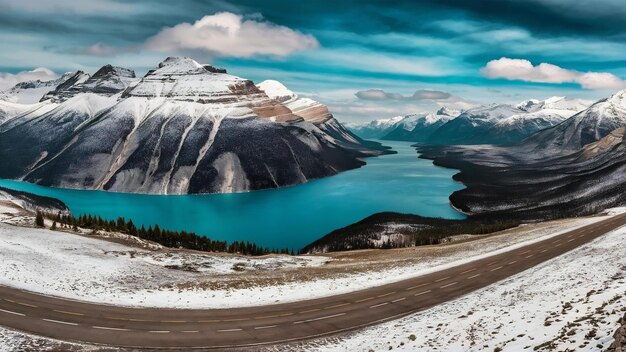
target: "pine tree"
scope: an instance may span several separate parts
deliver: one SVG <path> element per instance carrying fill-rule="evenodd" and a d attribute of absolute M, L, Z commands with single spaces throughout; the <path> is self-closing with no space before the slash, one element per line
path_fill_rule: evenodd
<path fill-rule="evenodd" d="M 43 213 L 41 211 L 37 211 L 35 221 L 35 225 L 38 227 L 43 227 L 45 226 L 44 221 Z"/>

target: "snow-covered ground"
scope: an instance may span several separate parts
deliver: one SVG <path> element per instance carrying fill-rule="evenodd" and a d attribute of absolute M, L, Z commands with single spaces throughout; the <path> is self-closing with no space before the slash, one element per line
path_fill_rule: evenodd
<path fill-rule="evenodd" d="M 247 273 L 253 276 L 269 272 L 280 272 L 279 276 L 289 277 L 302 270 L 313 270 L 349 261 L 350 255 L 304 256 L 275 256 L 256 258 L 163 249 L 159 246 L 127 241 L 123 235 L 110 234 L 108 241 L 92 236 L 24 227 L 34 219 L 5 200 L 0 203 L 0 284 L 68 298 L 132 306 L 179 307 L 198 307 L 209 308 L 269 304 L 342 293 L 419 275 L 514 248 L 621 213 L 626 209 L 613 209 L 603 216 L 555 222 L 550 225 L 527 225 L 505 233 L 468 241 L 462 239 L 446 245 L 387 251 L 362 251 L 353 258 L 369 258 L 365 265 L 372 265 L 377 255 L 396 256 L 404 250 L 421 258 L 408 266 L 405 258 L 397 266 L 384 266 L 380 269 L 328 275 L 301 280 L 230 286 L 229 282 Z M 496 284 L 420 313 L 344 336 L 297 346 L 299 350 L 324 351 L 371 351 L 393 350 L 415 351 L 534 350 L 602 350 L 610 344 L 619 318 L 626 309 L 626 258 L 623 254 L 626 229 L 619 229 L 576 250 Z M 47 347 L 82 350 L 82 346 L 66 344 L 0 328 L 0 346 L 11 346 L 40 348 Z M 215 278 L 222 285 L 206 285 L 205 278 Z"/>
<path fill-rule="evenodd" d="M 515 234 L 487 237 L 477 241 L 462 242 L 438 247 L 412 249 L 418 258 L 411 261 L 401 260 L 371 271 L 365 262 L 350 263 L 367 269 L 350 272 L 327 272 L 323 275 L 311 275 L 305 279 L 294 278 L 301 270 L 340 264 L 347 259 L 328 256 L 273 256 L 257 258 L 240 256 L 209 254 L 189 251 L 160 249 L 134 242 L 132 246 L 91 237 L 87 234 L 80 236 L 70 233 L 15 226 L 7 223 L 33 223 L 23 217 L 14 217 L 0 221 L 0 284 L 61 297 L 128 306 L 174 307 L 185 308 L 217 308 L 258 305 L 300 300 L 349 292 L 421 275 L 533 242 L 605 218 L 599 217 L 571 220 L 567 226 L 560 225 L 531 231 L 517 229 Z M 252 277 L 268 273 L 279 272 L 262 283 Z M 384 254 L 391 256 L 398 252 L 389 251 Z M 249 279 L 242 279 L 246 273 Z"/>
<path fill-rule="evenodd" d="M 626 310 L 626 257 L 623 250 L 626 242 L 626 229 L 622 228 L 600 238 L 593 242 L 494 285 L 467 295 L 461 298 L 408 317 L 369 328 L 340 339 L 334 338 L 326 344 L 300 346 L 302 350 L 317 351 L 381 351 L 386 350 L 411 351 L 604 351 L 613 341 L 612 335 L 619 326 L 617 322 Z"/>

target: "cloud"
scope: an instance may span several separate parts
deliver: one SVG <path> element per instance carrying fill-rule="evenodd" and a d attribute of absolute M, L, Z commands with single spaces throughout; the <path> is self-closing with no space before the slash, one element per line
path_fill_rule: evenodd
<path fill-rule="evenodd" d="M 18 83 L 26 81 L 37 80 L 46 81 L 55 79 L 59 76 L 51 70 L 43 67 L 40 67 L 30 71 L 22 71 L 18 73 L 14 74 L 8 73 L 0 73 L 0 91 L 6 90 L 11 88 Z"/>
<path fill-rule="evenodd" d="M 194 23 L 183 23 L 167 28 L 162 29 L 159 33 L 147 40 L 145 47 L 151 50 L 159 52 L 198 51 L 221 57 L 251 57 L 256 55 L 285 56 L 296 51 L 317 48 L 319 44 L 315 37 L 292 29 L 263 20 L 259 15 L 247 19 L 240 15 L 228 12 L 220 12 L 202 18 Z"/>
<path fill-rule="evenodd" d="M 446 92 L 433 90 L 429 90 L 421 89 L 422 90 L 418 90 L 413 94 L 412 98 L 416 100 L 445 100 L 451 97 L 451 94 Z"/>
<path fill-rule="evenodd" d="M 356 92 L 355 94 L 359 99 L 366 100 L 398 100 L 404 98 L 402 95 L 394 93 L 389 93 L 384 91 L 380 89 L 367 89 L 369 90 L 364 90 Z"/>
<path fill-rule="evenodd" d="M 605 72 L 582 72 L 574 70 L 565 69 L 553 64 L 545 63 L 541 63 L 535 66 L 528 60 L 522 59 L 514 59 L 503 57 L 499 59 L 489 61 L 480 71 L 484 76 L 492 79 L 503 78 L 509 80 L 518 80 L 530 82 L 549 83 L 575 83 L 579 84 L 586 89 L 620 89 L 626 87 L 626 82 L 613 74 Z"/>
<path fill-rule="evenodd" d="M 403 115 L 411 113 L 434 111 L 442 107 L 460 110 L 467 110 L 478 105 L 462 98 L 440 90 L 420 89 L 411 95 L 404 95 L 396 93 L 392 93 L 381 89 L 360 90 L 353 94 L 359 99 L 357 101 L 349 102 L 338 102 L 334 104 L 330 104 L 336 116 L 346 116 L 350 120 L 365 120 L 368 118 L 380 118 L 386 116 Z"/>
<path fill-rule="evenodd" d="M 416 91 L 412 96 L 404 96 L 397 93 L 390 93 L 380 89 L 369 89 L 358 91 L 355 94 L 359 99 L 366 100 L 380 101 L 385 100 L 429 100 L 434 101 L 451 99 L 452 95 L 446 92 L 434 90 L 421 89 Z"/>
<path fill-rule="evenodd" d="M 140 51 L 140 47 L 134 46 L 118 47 L 114 47 L 101 43 L 97 43 L 83 48 L 77 48 L 61 51 L 66 53 L 82 55 L 100 57 L 112 57 L 124 53 L 136 53 Z"/>

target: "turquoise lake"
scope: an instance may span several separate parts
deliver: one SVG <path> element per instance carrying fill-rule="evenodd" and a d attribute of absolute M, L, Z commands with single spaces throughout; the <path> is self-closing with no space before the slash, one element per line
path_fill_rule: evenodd
<path fill-rule="evenodd" d="M 219 240 L 242 240 L 251 241 L 266 247 L 299 249 L 333 230 L 351 224 L 377 212 L 388 211 L 418 214 L 423 216 L 459 219 L 465 217 L 451 207 L 448 200 L 449 194 L 464 187 L 453 181 L 452 176 L 457 171 L 434 166 L 430 160 L 419 159 L 411 143 L 383 141 L 385 145 L 391 146 L 398 154 L 367 158 L 367 166 L 301 185 L 279 189 L 230 194 L 192 195 L 147 195 L 48 188 L 27 183 L 0 179 L 0 186 L 56 198 L 64 202 L 74 214 L 93 214 L 112 219 L 122 216 L 132 219 L 135 224 L 147 226 L 157 224 L 166 229 L 191 231 Z"/>

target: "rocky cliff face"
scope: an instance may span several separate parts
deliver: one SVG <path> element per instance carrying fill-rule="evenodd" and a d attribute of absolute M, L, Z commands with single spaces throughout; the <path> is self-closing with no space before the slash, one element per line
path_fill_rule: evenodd
<path fill-rule="evenodd" d="M 0 126 L 0 177 L 21 179 L 39 184 L 58 187 L 161 194 L 236 192 L 292 185 L 364 165 L 362 157 L 384 154 L 387 150 L 378 144 L 366 143 L 343 128 L 323 104 L 299 97 L 292 93 L 280 97 L 267 85 L 256 86 L 251 81 L 228 74 L 224 70 L 200 64 L 189 58 L 168 58 L 137 82 L 132 71 L 106 66 L 88 78 L 78 74 L 72 82 L 60 86 L 45 97 L 51 107 L 49 111 L 21 115 Z"/>

